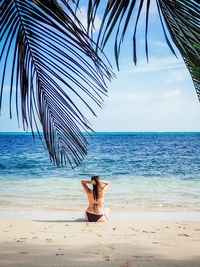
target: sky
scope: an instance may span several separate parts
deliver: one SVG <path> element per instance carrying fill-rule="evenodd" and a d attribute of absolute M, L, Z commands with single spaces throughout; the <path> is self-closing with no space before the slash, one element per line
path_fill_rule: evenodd
<path fill-rule="evenodd" d="M 199 119 L 200 111 L 200 106 L 192 80 L 186 67 L 177 50 L 178 59 L 172 54 L 165 41 L 157 14 L 157 10 L 154 1 L 150 11 L 150 20 L 148 37 L 149 47 L 149 62 L 146 61 L 144 39 L 145 20 L 143 16 L 140 20 L 138 27 L 137 42 L 138 62 L 136 67 L 132 60 L 132 40 L 133 28 L 129 27 L 127 33 L 126 39 L 122 47 L 120 58 L 120 71 L 117 70 L 114 58 L 113 48 L 111 44 L 112 39 L 105 48 L 105 52 L 113 66 L 113 70 L 116 76 L 111 82 L 107 82 L 108 90 L 108 96 L 104 98 L 104 102 L 103 109 L 96 107 L 95 110 L 98 117 L 94 117 L 88 110 L 85 115 L 91 123 L 92 128 L 98 132 L 184 132 L 188 131 L 191 132 L 200 131 L 200 123 Z M 9 100 L 9 84 L 5 84 L 3 104 L 0 120 L 0 132 L 16 132 L 23 131 L 22 124 L 19 128 L 15 114 L 12 120 L 9 119 L 8 98 Z M 86 21 L 86 7 L 83 0 L 79 16 L 84 25 Z M 97 32 L 103 15 L 100 11 L 95 24 Z"/>

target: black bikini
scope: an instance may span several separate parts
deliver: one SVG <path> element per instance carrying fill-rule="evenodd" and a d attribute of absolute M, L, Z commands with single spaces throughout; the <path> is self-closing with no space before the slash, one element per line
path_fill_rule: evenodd
<path fill-rule="evenodd" d="M 96 222 L 105 214 L 100 215 L 94 214 L 87 212 L 86 211 L 87 217 L 89 222 Z"/>
<path fill-rule="evenodd" d="M 86 211 L 87 217 L 89 222 L 96 222 L 104 215 L 105 215 L 105 216 L 107 220 L 106 214 L 103 214 L 100 215 L 87 212 Z M 91 204 L 89 205 L 93 205 L 94 210 L 97 214 L 97 205 L 103 204 L 101 203 L 97 204 Z"/>

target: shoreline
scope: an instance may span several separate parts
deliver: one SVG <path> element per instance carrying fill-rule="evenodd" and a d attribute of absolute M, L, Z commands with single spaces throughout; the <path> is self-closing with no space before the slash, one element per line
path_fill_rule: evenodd
<path fill-rule="evenodd" d="M 115 220 L 104 223 L 92 223 L 77 221 L 71 221 L 66 219 L 60 220 L 54 218 L 50 220 L 6 219 L 0 219 L 0 267 L 22 266 L 21 267 L 57 266 L 61 267 L 72 266 L 90 267 L 91 266 L 105 266 L 122 267 L 143 266 L 148 267 L 163 266 L 170 267 L 168 266 L 195 267 L 200 266 L 200 255 L 199 251 L 200 243 L 200 226 L 199 222 L 179 221 L 162 221 L 140 220 L 136 221 L 130 220 Z"/>
<path fill-rule="evenodd" d="M 146 211 L 144 210 L 140 211 L 136 210 L 130 211 L 113 211 L 111 210 L 108 217 L 110 221 L 128 221 L 126 220 L 136 221 L 140 220 L 145 221 L 181 221 L 200 222 L 200 212 L 196 211 L 187 211 L 189 210 L 183 211 Z M 70 210 L 63 211 L 53 210 L 28 210 L 26 211 L 22 210 L 18 211 L 0 211 L 0 220 L 11 219 L 39 220 L 49 220 L 53 219 L 58 220 L 63 220 L 80 221 L 84 222 L 84 211 Z"/>

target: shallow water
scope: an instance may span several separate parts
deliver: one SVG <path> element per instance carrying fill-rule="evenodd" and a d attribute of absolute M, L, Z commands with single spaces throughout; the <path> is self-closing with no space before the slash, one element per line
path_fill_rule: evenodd
<path fill-rule="evenodd" d="M 21 210 L 26 211 L 34 210 L 53 211 L 77 211 L 84 210 L 87 206 L 87 199 L 80 184 L 80 179 L 88 179 L 93 175 L 100 175 L 103 179 L 111 181 L 111 185 L 107 193 L 105 202 L 113 210 L 117 212 L 128 211 L 200 211 L 200 134 L 189 134 L 185 133 L 167 134 L 156 134 L 148 133 L 144 134 L 124 133 L 99 133 L 90 137 L 90 148 L 87 156 L 83 162 L 82 166 L 74 170 L 62 168 L 56 168 L 49 160 L 49 156 L 38 138 L 33 141 L 32 136 L 19 134 L 17 135 L 0 134 L 0 211 L 17 211 Z"/>

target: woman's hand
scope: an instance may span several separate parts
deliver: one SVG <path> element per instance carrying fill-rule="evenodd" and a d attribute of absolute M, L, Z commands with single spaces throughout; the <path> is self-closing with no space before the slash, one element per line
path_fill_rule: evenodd
<path fill-rule="evenodd" d="M 81 183 L 84 184 L 88 184 L 95 185 L 96 183 L 94 180 L 90 181 L 86 180 L 82 180 Z"/>
<path fill-rule="evenodd" d="M 92 181 L 90 181 L 91 186 L 92 185 L 96 185 L 96 183 L 93 179 Z"/>

